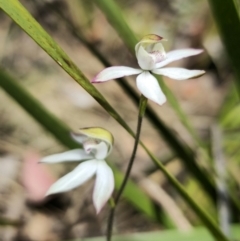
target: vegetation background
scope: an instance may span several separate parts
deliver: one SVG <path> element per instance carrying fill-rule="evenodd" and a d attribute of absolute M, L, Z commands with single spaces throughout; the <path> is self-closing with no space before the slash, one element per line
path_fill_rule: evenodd
<path fill-rule="evenodd" d="M 240 124 L 238 98 L 240 78 L 240 60 L 236 57 L 240 49 L 235 43 L 240 40 L 239 1 L 230 0 L 225 6 L 225 19 L 218 19 L 220 9 L 215 8 L 217 1 L 189 0 L 182 1 L 106 0 L 96 1 L 76 0 L 20 1 L 36 20 L 67 54 L 70 60 L 55 46 L 53 52 L 47 46 L 51 42 L 42 31 L 20 8 L 17 0 L 0 0 L 0 25 L 0 166 L 0 240 L 66 240 L 104 235 L 109 209 L 108 205 L 97 217 L 91 202 L 92 181 L 71 192 L 44 199 L 44 193 L 52 182 L 73 168 L 73 164 L 44 165 L 36 164 L 42 156 L 59 152 L 76 147 L 67 134 L 69 129 L 75 130 L 82 127 L 101 126 L 111 131 L 115 139 L 114 149 L 109 159 L 115 171 L 117 189 L 120 184 L 132 151 L 134 140 L 129 133 L 128 125 L 132 130 L 136 129 L 138 111 L 136 98 L 139 94 L 135 86 L 135 77 L 128 77 L 127 81 L 117 80 L 95 86 L 122 118 L 116 117 L 117 121 L 108 114 L 114 113 L 88 82 L 107 65 L 120 65 L 136 67 L 137 63 L 133 51 L 135 41 L 150 33 L 157 34 L 169 40 L 163 43 L 166 51 L 182 48 L 201 48 L 205 50 L 203 54 L 176 62 L 174 66 L 205 70 L 206 74 L 199 78 L 181 82 L 169 79 L 159 80 L 161 86 L 168 97 L 168 103 L 162 106 L 151 103 L 143 124 L 141 140 L 148 148 L 164 165 L 167 171 L 181 183 L 191 200 L 195 201 L 214 221 L 230 240 L 239 237 L 239 225 L 231 225 L 239 222 L 240 205 L 239 200 L 240 169 L 239 128 Z M 199 240 L 214 240 L 206 230 L 195 228 L 201 226 L 211 227 L 191 205 L 189 201 L 164 173 L 152 162 L 150 154 L 139 146 L 130 182 L 118 207 L 114 227 L 114 233 L 127 236 L 120 236 L 119 240 L 181 240 Z M 84 78 L 72 64 L 71 59 L 85 76 Z M 228 231 L 228 226 L 232 226 L 232 231 Z M 229 240 L 223 238 L 217 240 Z"/>

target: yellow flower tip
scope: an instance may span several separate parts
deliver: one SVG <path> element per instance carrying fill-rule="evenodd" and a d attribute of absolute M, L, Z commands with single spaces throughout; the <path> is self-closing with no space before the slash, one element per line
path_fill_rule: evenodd
<path fill-rule="evenodd" d="M 157 42 L 163 40 L 164 38 L 158 35 L 154 34 L 147 34 L 149 35 L 145 35 L 142 39 L 141 41 L 145 41 L 148 40 Z"/>
<path fill-rule="evenodd" d="M 114 141 L 113 135 L 110 132 L 103 128 L 99 127 L 91 127 L 87 128 L 82 128 L 78 130 L 78 131 L 73 134 L 81 134 L 91 138 L 98 139 L 106 142 L 111 146 L 113 145 Z"/>
<path fill-rule="evenodd" d="M 149 35 L 145 35 L 140 41 L 140 43 L 156 43 L 162 41 L 166 41 L 168 40 L 158 35 L 152 34 L 147 34 Z"/>

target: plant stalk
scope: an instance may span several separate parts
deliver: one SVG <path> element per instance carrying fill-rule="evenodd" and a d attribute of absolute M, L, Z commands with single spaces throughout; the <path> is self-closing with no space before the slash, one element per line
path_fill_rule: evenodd
<path fill-rule="evenodd" d="M 137 127 L 136 136 L 132 153 L 127 169 L 124 179 L 114 199 L 114 204 L 116 205 L 112 205 L 111 210 L 109 216 L 107 228 L 107 232 L 106 237 L 107 237 L 107 241 L 111 241 L 112 235 L 112 229 L 114 220 L 115 212 L 117 205 L 124 190 L 131 172 L 135 158 L 140 137 L 142 122 L 145 112 L 147 105 L 147 98 L 142 95 L 141 94 L 139 108 L 138 122 Z"/>

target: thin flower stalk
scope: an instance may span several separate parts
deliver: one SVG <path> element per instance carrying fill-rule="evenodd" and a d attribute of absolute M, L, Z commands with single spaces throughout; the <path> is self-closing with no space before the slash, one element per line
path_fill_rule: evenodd
<path fill-rule="evenodd" d="M 113 201 L 114 201 L 113 205 L 111 205 L 111 208 L 108 220 L 107 231 L 107 241 L 111 241 L 112 235 L 112 231 L 114 219 L 115 212 L 117 205 L 124 190 L 131 172 L 135 158 L 140 137 L 142 122 L 145 112 L 147 104 L 147 98 L 142 95 L 141 94 L 139 109 L 138 122 L 137 127 L 136 136 L 132 153 L 131 157 L 128 164 L 127 170 L 122 183 L 116 196 Z"/>

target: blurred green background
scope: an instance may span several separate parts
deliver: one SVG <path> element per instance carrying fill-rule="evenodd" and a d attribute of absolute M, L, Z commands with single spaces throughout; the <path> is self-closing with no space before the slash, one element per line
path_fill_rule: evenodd
<path fill-rule="evenodd" d="M 0 0 L 0 6 L 5 11 L 0 11 L 0 165 L 0 240 L 64 240 L 105 235 L 108 206 L 96 217 L 91 200 L 92 182 L 67 193 L 44 199 L 44 191 L 54 180 L 73 168 L 73 165 L 40 165 L 36 164 L 42 156 L 77 147 L 69 138 L 68 131 L 91 126 L 101 126 L 111 131 L 115 139 L 114 149 L 109 159 L 115 171 L 116 183 L 118 189 L 132 151 L 134 140 L 125 129 L 104 110 L 113 113 L 88 82 L 107 65 L 120 65 L 138 67 L 133 49 L 137 40 L 150 33 L 157 34 L 169 40 L 163 43 L 166 51 L 183 48 L 204 48 L 204 54 L 174 62 L 173 66 L 195 69 L 204 69 L 207 73 L 199 78 L 180 82 L 165 78 L 160 84 L 168 98 L 168 103 L 160 107 L 153 103 L 149 103 L 150 108 L 143 123 L 141 139 L 148 148 L 165 166 L 168 171 L 182 184 L 189 195 L 219 226 L 231 239 L 239 237 L 239 225 L 234 226 L 232 232 L 224 230 L 234 223 L 238 223 L 240 206 L 239 199 L 239 159 L 240 155 L 239 142 L 239 129 L 240 123 L 238 89 L 240 78 L 240 58 L 237 58 L 240 48 L 234 48 L 240 38 L 239 1 L 231 1 L 217 9 L 217 1 L 210 1 L 212 9 L 206 1 L 180 1 L 106 0 L 96 1 L 76 0 L 20 1 L 23 5 L 47 32 L 61 47 L 68 55 L 69 59 L 55 46 L 49 47 L 51 42 L 27 16 L 23 22 L 24 12 L 13 4 L 14 0 L 7 2 Z M 130 182 L 117 210 L 113 233 L 120 234 L 159 231 L 142 235 L 122 237 L 118 240 L 180 240 L 179 231 L 192 232 L 191 240 L 214 240 L 209 233 L 195 227 L 208 225 L 193 211 L 192 207 L 165 175 L 152 163 L 151 157 L 139 146 Z M 136 104 L 139 93 L 135 85 L 135 76 L 122 80 L 112 81 L 94 86 L 121 116 L 124 122 L 134 130 L 136 129 L 138 108 Z M 25 32 L 39 40 L 38 45 Z M 72 64 L 71 60 L 83 72 L 84 76 Z M 225 16 L 219 19 L 219 13 L 224 10 Z M 55 57 L 55 63 L 49 56 Z M 44 53 L 42 46 L 47 46 Z M 35 36 L 31 35 L 35 29 Z"/>

